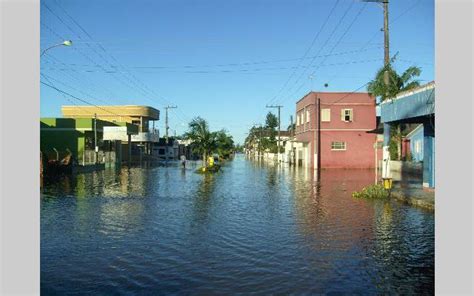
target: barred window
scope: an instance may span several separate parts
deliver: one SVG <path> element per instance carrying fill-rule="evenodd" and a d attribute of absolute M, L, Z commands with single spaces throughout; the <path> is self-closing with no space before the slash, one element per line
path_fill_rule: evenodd
<path fill-rule="evenodd" d="M 331 142 L 331 150 L 346 150 L 346 142 Z"/>

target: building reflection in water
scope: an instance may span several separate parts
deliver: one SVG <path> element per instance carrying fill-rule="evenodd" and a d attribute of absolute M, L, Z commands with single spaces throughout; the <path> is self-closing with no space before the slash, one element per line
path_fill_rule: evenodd
<path fill-rule="evenodd" d="M 366 272 L 372 280 L 374 285 L 395 288 L 405 275 L 410 277 L 410 273 L 426 273 L 427 280 L 413 290 L 408 291 L 401 289 L 397 293 L 433 291 L 434 275 L 433 244 L 425 243 L 423 233 L 432 234 L 432 220 L 420 210 L 401 205 L 393 201 L 354 199 L 351 193 L 373 183 L 375 173 L 370 170 L 322 170 L 319 183 L 315 170 L 295 169 L 290 184 L 293 184 L 295 215 L 299 231 L 307 247 L 319 254 L 313 259 L 315 264 L 326 266 L 326 276 L 329 280 L 335 273 Z M 413 266 L 414 256 L 418 256 L 416 261 L 418 265 Z M 365 271 L 364 266 L 373 266 Z M 325 257 L 329 252 L 332 257 Z M 393 266 L 405 267 L 399 269 Z"/>

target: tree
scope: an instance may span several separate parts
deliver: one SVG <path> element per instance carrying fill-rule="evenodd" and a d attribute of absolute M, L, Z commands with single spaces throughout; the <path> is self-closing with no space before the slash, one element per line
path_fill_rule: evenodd
<path fill-rule="evenodd" d="M 367 91 L 375 96 L 382 98 L 382 101 L 395 97 L 400 92 L 412 89 L 420 85 L 419 81 L 414 78 L 418 77 L 421 73 L 421 69 L 414 66 L 407 68 L 400 76 L 393 68 L 393 63 L 396 59 L 397 55 L 395 55 L 388 64 L 378 70 L 374 79 L 367 84 Z M 401 144 L 402 138 L 401 125 L 397 124 L 391 133 L 393 137 L 389 140 L 396 142 L 397 149 L 390 149 L 392 158 L 400 160 L 401 158 Z M 389 83 L 387 86 L 384 80 L 384 72 L 388 71 Z"/>
<path fill-rule="evenodd" d="M 209 127 L 207 121 L 200 117 L 195 117 L 189 124 L 189 130 L 185 133 L 185 137 L 193 141 L 193 151 L 202 155 L 204 166 L 207 162 L 207 157 L 216 151 L 217 145 L 216 137 L 216 133 L 210 132 Z"/>
<path fill-rule="evenodd" d="M 273 113 L 269 112 L 266 117 L 266 128 L 271 129 L 275 129 L 278 125 L 278 118 Z"/>
<path fill-rule="evenodd" d="M 384 100 L 395 97 L 400 92 L 412 89 L 420 85 L 419 81 L 414 78 L 418 77 L 421 73 L 421 69 L 417 67 L 413 66 L 408 68 L 400 75 L 393 69 L 393 63 L 396 59 L 396 54 L 387 65 L 383 67 L 378 70 L 374 79 L 368 83 L 367 87 L 367 91 L 375 96 L 380 97 Z M 389 86 L 386 85 L 384 79 L 384 72 L 388 70 L 389 80 Z"/>
<path fill-rule="evenodd" d="M 277 132 L 276 128 L 278 127 L 278 119 L 273 113 L 269 112 L 266 117 L 266 123 L 265 127 L 266 133 L 265 131 L 265 136 L 262 140 L 262 145 L 265 150 L 268 150 L 273 153 L 277 152 L 278 147 L 277 146 L 277 142 L 276 138 Z"/>
<path fill-rule="evenodd" d="M 228 158 L 232 153 L 234 150 L 234 142 L 232 136 L 228 135 L 226 131 L 224 129 L 213 133 L 215 134 L 216 144 L 217 149 L 216 150 L 220 157 L 224 159 Z"/>

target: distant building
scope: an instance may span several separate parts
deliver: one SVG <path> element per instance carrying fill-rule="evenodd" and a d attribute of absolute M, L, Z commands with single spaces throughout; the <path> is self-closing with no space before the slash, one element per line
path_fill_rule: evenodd
<path fill-rule="evenodd" d="M 295 140 L 297 144 L 294 151 L 296 164 L 307 167 L 315 168 L 319 165 L 323 168 L 375 168 L 375 152 L 374 145 L 376 141 L 376 135 L 367 132 L 376 129 L 376 110 L 375 98 L 367 93 L 333 92 L 310 92 L 296 103 L 296 117 Z M 319 97 L 321 105 L 321 151 L 317 151 L 318 123 L 317 101 Z M 318 152 L 321 156 L 321 163 L 317 164 Z"/>
<path fill-rule="evenodd" d="M 179 145 L 178 141 L 175 139 L 170 137 L 167 142 L 165 138 L 160 138 L 158 142 L 153 144 L 153 156 L 160 158 L 158 159 L 169 160 L 175 160 L 179 159 L 179 152 L 178 154 Z"/>

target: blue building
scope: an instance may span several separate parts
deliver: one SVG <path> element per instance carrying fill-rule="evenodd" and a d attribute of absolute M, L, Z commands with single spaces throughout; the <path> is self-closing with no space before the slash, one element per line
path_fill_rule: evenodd
<path fill-rule="evenodd" d="M 412 158 L 413 161 L 419 162 L 423 161 L 424 155 L 423 151 L 423 147 L 424 133 L 423 124 L 420 124 L 405 137 L 410 141 L 410 151 Z"/>
<path fill-rule="evenodd" d="M 435 96 L 435 83 L 431 82 L 415 89 L 401 93 L 394 98 L 380 103 L 381 121 L 384 125 L 384 146 L 387 146 L 390 138 L 390 126 L 394 124 L 406 123 L 411 124 L 417 123 L 422 124 L 423 142 L 421 152 L 423 156 L 423 187 L 435 188 Z"/>

